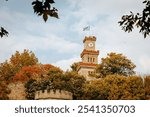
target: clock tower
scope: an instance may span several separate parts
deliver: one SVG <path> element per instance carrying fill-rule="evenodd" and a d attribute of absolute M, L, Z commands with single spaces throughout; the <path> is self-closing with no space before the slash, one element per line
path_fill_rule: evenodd
<path fill-rule="evenodd" d="M 87 80 L 91 80 L 92 79 L 92 75 L 95 71 L 96 67 L 98 63 L 98 59 L 99 51 L 97 50 L 95 50 L 95 46 L 96 38 L 95 36 L 88 36 L 90 37 L 85 37 L 83 41 L 84 45 L 84 48 L 80 56 L 81 56 L 82 60 L 83 61 L 79 63 L 78 72 L 79 74 L 85 76 L 85 77 Z"/>

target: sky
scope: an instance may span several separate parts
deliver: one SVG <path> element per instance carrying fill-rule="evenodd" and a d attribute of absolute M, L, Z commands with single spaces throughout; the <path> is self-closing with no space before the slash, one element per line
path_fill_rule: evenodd
<path fill-rule="evenodd" d="M 13 53 L 17 50 L 21 52 L 25 49 L 29 49 L 30 51 L 34 52 L 37 57 L 41 63 L 46 64 L 52 64 L 59 67 L 64 70 L 70 69 L 70 65 L 75 62 L 81 61 L 80 54 L 83 49 L 83 40 L 85 36 L 96 36 L 97 39 L 96 44 L 96 49 L 100 51 L 99 59 L 99 63 L 101 62 L 101 58 L 106 57 L 108 53 L 112 52 L 121 53 L 133 62 L 136 66 L 136 72 L 141 75 L 150 74 L 150 36 L 144 39 L 143 35 L 139 33 L 139 30 L 135 28 L 132 33 L 126 33 L 122 30 L 118 23 L 122 15 L 129 14 L 131 11 L 135 13 L 143 11 L 144 5 L 142 4 L 143 0 L 79 0 L 55 0 L 55 4 L 52 5 L 58 9 L 59 19 L 49 17 L 48 21 L 45 23 L 43 19 L 34 14 L 33 9 L 31 4 L 33 0 L 11 0 L 7 1 L 3 0 L 0 0 L 0 25 L 6 28 L 9 32 L 9 36 L 4 38 L 0 39 L 0 62 L 4 62 L 6 59 L 10 58 Z M 90 26 L 90 31 L 83 31 L 83 27 Z"/>

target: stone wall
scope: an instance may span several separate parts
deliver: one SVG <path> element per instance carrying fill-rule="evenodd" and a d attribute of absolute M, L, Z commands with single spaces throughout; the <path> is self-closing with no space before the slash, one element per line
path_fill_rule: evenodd
<path fill-rule="evenodd" d="M 56 91 L 52 90 L 46 90 L 42 91 L 37 91 L 35 95 L 35 100 L 72 100 L 72 93 L 68 92 L 69 91 L 59 90 L 54 90 Z"/>
<path fill-rule="evenodd" d="M 8 86 L 8 87 L 11 91 L 11 92 L 8 96 L 10 100 L 25 100 L 26 99 L 25 96 L 26 96 L 25 91 L 24 84 L 20 82 L 16 82 L 18 83 L 10 83 Z"/>

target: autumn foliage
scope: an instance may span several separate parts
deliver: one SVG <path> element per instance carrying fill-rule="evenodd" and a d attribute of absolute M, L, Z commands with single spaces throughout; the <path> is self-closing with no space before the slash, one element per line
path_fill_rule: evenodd
<path fill-rule="evenodd" d="M 140 100 L 145 99 L 145 94 L 144 85 L 142 80 L 141 77 L 136 76 L 128 77 L 117 75 L 109 75 L 105 78 L 92 81 L 89 83 L 85 84 L 84 93 L 83 99 L 88 99 L 95 100 L 93 99 L 110 100 Z"/>
<path fill-rule="evenodd" d="M 134 75 L 135 73 L 134 68 L 136 67 L 132 61 L 128 59 L 128 58 L 121 54 L 117 54 L 112 52 L 106 55 L 108 56 L 106 58 L 102 58 L 101 61 L 101 63 L 97 66 L 96 73 L 97 77 L 102 78 L 108 76 L 106 75 L 111 75 L 116 74 L 126 76 Z"/>
<path fill-rule="evenodd" d="M 10 89 L 7 88 L 7 82 L 3 81 L 0 81 L 0 100 L 8 100 L 9 99 L 8 94 L 10 93 Z"/>
<path fill-rule="evenodd" d="M 73 99 L 81 99 L 83 92 L 83 84 L 85 83 L 85 79 L 84 77 L 79 75 L 75 72 L 69 72 L 63 73 L 62 71 L 54 69 L 49 69 L 47 73 L 43 76 L 38 79 L 39 80 L 35 79 L 31 79 L 25 84 L 27 95 L 27 99 L 34 99 L 35 93 L 36 91 L 43 90 L 41 91 L 46 90 L 55 90 L 53 91 L 60 89 L 58 90 L 63 90 L 67 91 L 72 92 L 73 96 Z"/>
<path fill-rule="evenodd" d="M 9 83 L 13 83 L 14 79 L 13 79 L 16 74 L 21 70 L 19 69 L 23 69 L 21 68 L 25 66 L 30 66 L 38 64 L 38 60 L 35 56 L 34 53 L 28 50 L 25 50 L 21 53 L 18 51 L 17 50 L 15 54 L 11 56 L 11 58 L 2 63 L 0 63 L 0 90 L 1 88 L 0 95 L 0 99 L 8 99 L 7 93 L 8 95 L 10 92 L 10 91 L 7 87 L 7 86 Z"/>
<path fill-rule="evenodd" d="M 18 72 L 19 72 L 22 67 L 26 66 L 30 66 L 38 64 L 38 60 L 35 56 L 34 53 L 28 50 L 24 50 L 21 54 L 19 51 L 15 51 L 17 52 L 13 55 L 12 55 L 10 59 L 5 61 L 5 62 L 0 64 L 0 74 L 6 81 L 10 81 L 10 83 L 12 79 L 13 80 L 14 75 Z"/>
<path fill-rule="evenodd" d="M 144 79 L 144 83 L 145 93 L 145 99 L 150 100 L 150 76 L 146 76 Z"/>
<path fill-rule="evenodd" d="M 13 95 L 10 90 L 14 93 L 16 89 L 21 89 L 18 87 L 14 87 L 14 89 L 8 89 L 7 85 L 12 84 L 21 84 L 23 90 L 24 88 L 23 99 L 34 99 L 36 91 L 53 90 L 63 90 L 71 92 L 73 96 L 73 99 L 102 100 L 137 100 L 150 99 L 150 76 L 140 77 L 142 76 L 136 76 L 134 71 L 135 65 L 131 61 L 121 54 L 111 53 L 105 58 L 102 58 L 102 62 L 98 65 L 96 74 L 98 78 L 91 81 L 86 81 L 84 77 L 79 75 L 77 72 L 78 63 L 74 63 L 71 67 L 72 69 L 71 71 L 63 72 L 61 69 L 50 64 L 42 64 L 38 63 L 38 60 L 34 54 L 35 53 L 25 50 L 21 53 L 17 51 L 14 55 L 12 55 L 10 59 L 0 64 L 0 99 L 9 99 L 9 94 Z M 18 93 L 18 97 L 22 95 L 22 93 Z M 17 97 L 17 92 L 16 95 Z"/>
<path fill-rule="evenodd" d="M 53 69 L 54 70 L 58 70 L 62 71 L 58 68 L 53 66 L 53 65 L 48 64 L 42 65 L 43 64 L 38 64 L 36 65 L 30 66 L 26 66 L 22 67 L 22 69 L 17 73 L 16 74 L 13 78 L 13 82 L 18 82 L 18 81 L 22 82 L 26 82 L 31 79 L 38 80 L 48 73 L 48 71 Z"/>

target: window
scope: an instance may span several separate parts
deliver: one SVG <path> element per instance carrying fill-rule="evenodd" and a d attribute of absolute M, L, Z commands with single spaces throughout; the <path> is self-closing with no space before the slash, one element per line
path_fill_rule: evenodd
<path fill-rule="evenodd" d="M 88 71 L 89 76 L 90 75 L 94 73 L 93 71 Z"/>
<path fill-rule="evenodd" d="M 92 62 L 92 58 L 90 58 L 90 62 Z"/>
<path fill-rule="evenodd" d="M 93 62 L 95 62 L 95 58 L 93 58 Z"/>

